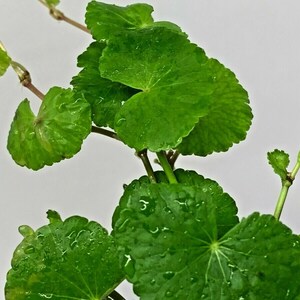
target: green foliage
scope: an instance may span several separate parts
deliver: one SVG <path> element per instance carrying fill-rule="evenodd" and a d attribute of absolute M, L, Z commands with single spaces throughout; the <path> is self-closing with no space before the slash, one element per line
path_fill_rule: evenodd
<path fill-rule="evenodd" d="M 88 49 L 84 57 L 79 57 L 79 64 L 85 68 L 73 82 L 77 90 L 92 99 L 94 113 L 100 111 L 111 119 L 115 113 L 114 122 L 99 122 L 98 118 L 93 118 L 99 125 L 108 125 L 116 130 L 120 138 L 129 146 L 139 151 L 145 149 L 157 151 L 177 148 L 183 154 L 195 154 L 204 156 L 215 151 L 226 151 L 233 143 L 237 143 L 244 139 L 251 123 L 252 116 L 247 93 L 239 84 L 233 73 L 214 59 L 208 59 L 203 50 L 190 42 L 185 34 L 171 23 L 165 22 L 154 22 L 151 16 L 152 8 L 147 5 L 138 4 L 122 7 L 95 2 L 90 3 L 87 9 L 86 21 L 94 36 L 97 40 L 102 41 L 102 47 L 96 44 Z M 111 83 L 100 78 L 95 63 L 92 68 L 86 58 L 93 56 L 93 62 L 101 61 L 98 66 L 102 77 L 121 84 L 113 86 L 121 91 L 108 92 L 114 94 L 126 96 L 108 106 L 109 97 L 102 97 L 108 93 L 103 85 L 107 83 L 107 88 L 111 88 Z M 128 99 L 128 94 L 124 95 L 124 88 L 123 84 L 137 90 L 134 96 Z M 90 90 L 82 79 L 88 72 Z M 103 43 L 104 39 L 109 40 L 107 46 Z"/>
<path fill-rule="evenodd" d="M 11 61 L 11 59 L 8 55 L 6 51 L 5 51 L 0 48 L 0 76 L 4 75 L 7 69 L 10 65 Z"/>
<path fill-rule="evenodd" d="M 125 268 L 128 280 L 134 284 L 135 292 L 143 299 L 217 299 L 296 299 L 300 294 L 298 279 L 300 275 L 300 239 L 291 233 L 289 229 L 270 216 L 260 216 L 257 212 L 239 223 L 236 214 L 237 210 L 233 200 L 214 182 L 196 174 L 197 173 L 179 171 L 175 172 L 180 184 L 171 185 L 166 183 L 152 184 L 145 178 L 135 181 L 127 187 L 113 218 L 114 235 L 129 259 Z"/>
<path fill-rule="evenodd" d="M 16 112 L 9 134 L 7 147 L 13 158 L 19 165 L 28 167 L 34 170 L 38 170 L 46 165 L 50 165 L 63 159 L 71 157 L 79 151 L 82 143 L 91 130 L 90 107 L 86 101 L 75 97 L 70 89 L 65 90 L 54 86 L 46 95 L 42 103 L 37 116 L 34 115 L 30 107 L 28 99 L 26 99 L 20 104 Z"/>
<path fill-rule="evenodd" d="M 98 126 L 108 126 L 114 129 L 114 124 L 115 116 L 121 107 L 123 102 L 129 99 L 136 91 L 134 89 L 101 77 L 99 69 L 99 60 L 106 45 L 104 42 L 93 42 L 84 53 L 78 57 L 78 66 L 84 68 L 78 75 L 73 78 L 71 83 L 74 88 L 75 97 L 82 97 L 90 103 L 92 111 L 92 121 Z"/>
<path fill-rule="evenodd" d="M 170 22 L 162 21 L 164 22 L 154 22 L 151 14 L 153 10 L 152 6 L 145 4 L 134 4 L 124 7 L 93 1 L 87 5 L 86 23 L 94 38 L 99 41 L 102 40 L 107 40 L 126 31 L 134 31 L 142 28 L 151 27 L 166 27 L 172 30 L 182 33 L 180 27 Z"/>
<path fill-rule="evenodd" d="M 37 230 L 26 235 L 15 251 L 12 262 L 12 268 L 8 273 L 6 286 L 5 290 L 6 300 L 23 300 L 51 299 L 55 300 L 76 299 L 85 299 L 90 300 L 101 299 L 109 294 L 114 286 L 118 285 L 123 278 L 123 272 L 119 265 L 118 254 L 113 238 L 97 223 L 78 216 L 74 216 L 62 221 L 57 218 L 48 225 L 42 227 Z M 49 213 L 53 217 L 53 211 Z"/>
<path fill-rule="evenodd" d="M 92 1 L 87 6 L 86 23 L 95 40 L 78 58 L 79 74 L 72 78 L 73 90 L 54 87 L 46 94 L 37 115 L 33 113 L 27 99 L 20 103 L 11 126 L 7 147 L 17 164 L 35 170 L 73 156 L 80 150 L 83 141 L 91 131 L 92 125 L 112 128 L 115 132 L 100 129 L 94 130 L 118 139 L 138 151 L 148 175 L 134 181 L 127 187 L 113 216 L 113 231 L 111 236 L 97 223 L 75 215 L 63 221 L 57 211 L 48 211 L 49 224 L 35 231 L 27 225 L 20 226 L 19 231 L 24 238 L 14 253 L 5 289 L 6 300 L 35 300 L 48 298 L 53 300 L 80 299 L 84 300 L 114 299 L 112 291 L 126 277 L 133 284 L 136 294 L 145 300 L 183 299 L 196 300 L 266 300 L 271 299 L 300 300 L 300 238 L 272 216 L 255 213 L 239 221 L 235 201 L 215 182 L 192 171 L 172 170 L 178 154 L 206 156 L 214 152 L 226 151 L 234 144 L 244 140 L 251 124 L 252 114 L 247 93 L 232 72 L 215 59 L 209 58 L 201 48 L 191 42 L 186 34 L 175 24 L 165 21 L 155 22 L 152 17 L 153 8 L 147 4 L 134 4 L 124 7 Z M 281 192 L 274 216 L 279 219 L 287 192 L 300 167 L 300 151 L 296 167 L 288 174 L 289 155 L 282 151 L 276 150 L 267 154 L 269 162 L 283 181 L 289 179 Z M 156 152 L 164 172 L 154 172 L 147 156 L 147 150 Z M 0 49 L 0 77 L 12 62 L 6 52 Z M 59 4 L 60 0 L 44 0 L 50 8 Z"/>
<path fill-rule="evenodd" d="M 279 175 L 282 181 L 286 180 L 287 176 L 288 173 L 287 168 L 290 162 L 288 154 L 281 150 L 275 149 L 277 150 L 271 151 L 273 152 L 268 152 L 267 156 L 268 158 L 269 163 L 272 167 L 275 173 Z"/>

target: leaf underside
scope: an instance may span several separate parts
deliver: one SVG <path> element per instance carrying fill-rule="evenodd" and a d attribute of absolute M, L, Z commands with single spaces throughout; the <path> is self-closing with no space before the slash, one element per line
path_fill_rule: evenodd
<path fill-rule="evenodd" d="M 11 59 L 8 55 L 7 52 L 1 49 L 0 50 L 0 76 L 4 75 L 6 71 L 10 65 L 11 61 Z"/>
<path fill-rule="evenodd" d="M 67 218 L 64 222 L 58 219 L 49 225 L 44 226 L 37 230 L 27 235 L 16 249 L 12 261 L 12 269 L 8 272 L 7 281 L 5 289 L 6 300 L 23 300 L 51 299 L 55 300 L 78 299 L 83 299 L 90 300 L 101 299 L 114 289 L 123 279 L 123 272 L 120 270 L 117 251 L 113 238 L 97 223 L 78 216 Z"/>
<path fill-rule="evenodd" d="M 135 292 L 143 299 L 151 300 L 178 299 L 196 300 L 200 299 L 219 300 L 246 299 L 261 300 L 270 299 L 300 299 L 300 288 L 298 282 L 300 275 L 300 240 L 286 227 L 271 216 L 255 213 L 238 223 L 234 201 L 214 182 L 191 172 L 180 171 L 175 173 L 180 183 L 171 185 L 166 183 L 152 184 L 144 178 L 134 182 L 127 187 L 113 218 L 113 234 L 127 258 L 125 270 L 129 281 L 133 283 Z"/>
<path fill-rule="evenodd" d="M 38 170 L 46 165 L 51 165 L 66 158 L 70 158 L 80 150 L 83 141 L 91 131 L 91 117 L 90 106 L 85 100 L 74 97 L 73 92 L 69 89 L 63 89 L 55 87 L 49 90 L 42 103 L 37 116 L 35 116 L 31 110 L 28 99 L 26 99 L 20 104 L 16 112 L 9 134 L 7 147 L 9 151 L 16 163 L 34 170 Z"/>

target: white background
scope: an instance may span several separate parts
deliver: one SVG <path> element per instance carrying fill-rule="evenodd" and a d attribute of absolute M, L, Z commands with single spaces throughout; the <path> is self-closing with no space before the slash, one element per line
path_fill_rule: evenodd
<path fill-rule="evenodd" d="M 223 154 L 215 154 L 206 158 L 184 157 L 179 159 L 177 166 L 194 170 L 217 181 L 237 202 L 240 217 L 245 216 L 254 211 L 273 213 L 280 188 L 280 180 L 273 173 L 266 159 L 266 153 L 275 148 L 283 149 L 290 153 L 293 166 L 299 149 L 300 129 L 300 57 L 300 4 L 298 0 L 218 0 L 153 0 L 144 2 L 154 5 L 156 20 L 168 20 L 177 23 L 189 35 L 191 40 L 204 48 L 208 56 L 217 58 L 235 72 L 243 86 L 248 90 L 254 115 L 254 121 L 246 140 Z M 20 101 L 28 96 L 36 112 L 40 100 L 20 85 L 11 68 L 0 81 L 0 229 L 0 289 L 4 289 L 5 275 L 10 266 L 11 253 L 22 238 L 16 229 L 23 223 L 38 228 L 46 223 L 46 210 L 53 209 L 59 211 L 63 218 L 76 214 L 97 221 L 110 230 L 110 222 L 113 211 L 122 192 L 122 185 L 144 174 L 142 164 L 134 155 L 133 151 L 119 143 L 102 136 L 92 135 L 85 141 L 81 152 L 71 159 L 36 172 L 19 167 L 14 163 L 6 149 L 6 139 L 15 110 Z M 0 39 L 5 45 L 12 58 L 26 66 L 31 72 L 34 84 L 44 92 L 54 85 L 68 87 L 72 76 L 77 73 L 76 58 L 90 43 L 92 37 L 67 24 L 55 21 L 38 1 L 0 0 Z M 300 179 L 292 187 L 281 219 L 296 232 L 300 233 Z M 87 0 L 63 0 L 59 7 L 66 15 L 83 23 Z M 127 299 L 136 299 L 124 285 L 120 290 Z M 135 1 L 107 1 L 124 6 Z"/>

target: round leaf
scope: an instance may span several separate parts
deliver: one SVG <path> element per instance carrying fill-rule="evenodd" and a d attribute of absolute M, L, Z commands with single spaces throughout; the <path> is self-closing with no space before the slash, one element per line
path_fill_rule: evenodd
<path fill-rule="evenodd" d="M 7 69 L 10 65 L 11 61 L 11 59 L 8 55 L 6 51 L 5 51 L 0 48 L 0 76 L 4 75 Z"/>
<path fill-rule="evenodd" d="M 171 185 L 165 183 L 151 184 L 145 179 L 135 181 L 127 187 L 113 218 L 113 233 L 119 245 L 126 254 L 127 259 L 125 269 L 128 280 L 133 283 L 135 292 L 143 299 L 152 300 L 183 299 L 196 300 L 200 299 L 211 300 L 252 299 L 258 300 L 273 299 L 298 299 L 300 292 L 298 281 L 300 274 L 300 239 L 287 228 L 271 216 L 260 216 L 256 213 L 238 223 L 234 201 L 215 183 L 194 173 L 175 172 L 180 183 Z"/>
<path fill-rule="evenodd" d="M 5 290 L 6 300 L 25 300 L 50 299 L 54 300 L 77 299 L 83 299 L 90 300 L 101 299 L 109 294 L 122 280 L 124 275 L 120 269 L 117 250 L 113 238 L 97 223 L 78 216 L 74 216 L 67 219 L 63 222 L 57 219 L 49 225 L 42 227 L 35 232 L 25 237 L 14 253 L 12 261 L 12 269 L 8 272 Z"/>
<path fill-rule="evenodd" d="M 127 32 L 110 41 L 100 60 L 100 70 L 103 77 L 122 83 L 142 91 L 131 98 L 123 105 L 116 117 L 115 128 L 120 138 L 131 147 L 140 150 L 147 148 L 153 151 L 157 151 L 169 149 L 178 145 L 184 136 L 188 135 L 200 118 L 207 114 L 210 97 L 214 87 L 212 74 L 205 71 L 205 66 L 207 59 L 203 51 L 195 45 L 190 43 L 185 36 L 176 33 L 165 28 L 142 29 L 137 32 Z"/>
<path fill-rule="evenodd" d="M 204 178 L 193 172 L 184 172 L 180 170 L 175 172 L 177 178 L 180 183 L 171 185 L 166 183 L 151 184 L 146 177 L 134 182 L 127 187 L 113 218 L 113 234 L 126 253 L 131 256 L 131 261 L 127 263 L 126 269 L 129 281 L 133 282 L 135 291 L 143 299 L 165 299 L 176 295 L 170 291 L 172 285 L 179 289 L 178 299 L 195 299 L 186 296 L 192 286 L 201 279 L 199 269 L 198 256 L 206 256 L 210 242 L 217 240 L 238 222 L 236 206 L 228 194 L 225 194 L 216 182 Z M 180 290 L 181 285 L 187 289 Z M 199 286 L 196 291 L 199 295 Z"/>
<path fill-rule="evenodd" d="M 75 97 L 83 97 L 90 103 L 92 110 L 92 121 L 98 126 L 108 126 L 114 129 L 114 122 L 115 116 L 124 102 L 133 95 L 137 91 L 128 87 L 101 77 L 99 69 L 99 60 L 102 54 L 102 52 L 106 44 L 102 42 L 93 42 L 85 52 L 78 57 L 78 66 L 84 68 L 78 75 L 73 78 L 71 83 L 74 87 Z"/>
<path fill-rule="evenodd" d="M 19 165 L 28 167 L 34 170 L 38 170 L 46 165 L 51 165 L 55 162 L 58 162 L 66 158 L 70 158 L 80 150 L 82 142 L 90 132 L 91 128 L 90 106 L 84 99 L 73 97 L 73 92 L 69 89 L 62 89 L 54 86 L 46 95 L 42 103 L 37 116 L 35 116 L 31 110 L 28 99 L 26 99 L 20 104 L 16 112 L 9 134 L 7 147 L 13 158 Z"/>

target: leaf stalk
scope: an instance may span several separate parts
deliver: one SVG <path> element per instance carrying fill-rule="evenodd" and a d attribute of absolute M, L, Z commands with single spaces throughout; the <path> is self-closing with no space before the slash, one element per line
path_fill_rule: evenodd
<path fill-rule="evenodd" d="M 282 186 L 278 199 L 274 213 L 274 217 L 278 220 L 279 220 L 285 203 L 288 193 L 290 187 L 293 183 L 298 172 L 300 168 L 300 153 L 299 151 L 297 162 L 293 169 L 290 173 L 287 174 L 286 179 L 282 182 Z"/>
<path fill-rule="evenodd" d="M 146 170 L 148 176 L 151 183 L 157 183 L 154 172 L 147 154 L 147 150 L 143 150 L 136 153 L 136 155 L 141 159 Z"/>
<path fill-rule="evenodd" d="M 157 156 L 160 163 L 168 179 L 170 184 L 174 184 L 178 183 L 178 182 L 173 171 L 172 167 L 169 162 L 166 154 L 165 151 L 159 151 L 161 152 L 157 152 Z"/>
<path fill-rule="evenodd" d="M 89 34 L 91 34 L 90 33 L 89 29 L 85 26 L 68 17 L 64 15 L 64 13 L 56 8 L 55 6 L 51 5 L 49 6 L 44 0 L 40 0 L 38 1 L 49 9 L 49 11 L 50 15 L 56 20 L 60 21 L 64 21 L 69 24 Z"/>

